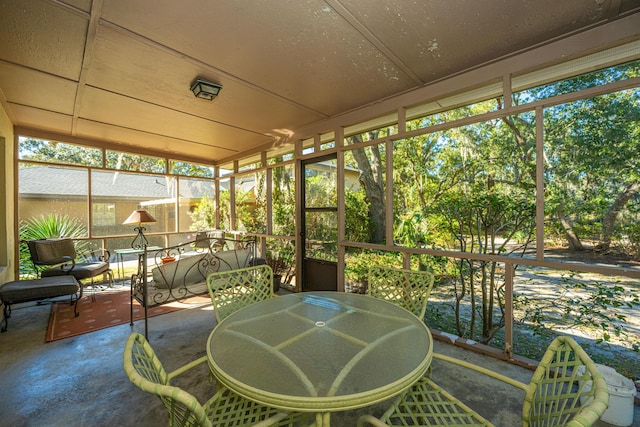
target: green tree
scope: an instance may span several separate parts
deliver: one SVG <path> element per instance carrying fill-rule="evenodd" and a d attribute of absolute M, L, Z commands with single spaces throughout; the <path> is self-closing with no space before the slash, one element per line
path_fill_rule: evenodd
<path fill-rule="evenodd" d="M 213 178 L 214 174 L 213 167 L 191 163 L 189 162 L 171 161 L 171 174 L 195 177 Z"/>
<path fill-rule="evenodd" d="M 156 157 L 133 154 L 114 151 L 107 151 L 106 164 L 108 168 L 130 171 L 162 173 L 167 173 L 167 167 L 165 159 Z"/>
<path fill-rule="evenodd" d="M 547 108 L 544 112 L 545 166 L 545 215 L 549 224 L 557 224 L 556 228 L 568 243 L 570 250 L 583 250 L 583 237 L 597 241 L 596 247 L 604 251 L 609 249 L 613 239 L 630 234 L 629 223 L 621 223 L 627 212 L 636 210 L 633 204 L 637 205 L 640 178 L 638 161 L 640 118 L 640 89 L 636 88 L 617 92 Z M 543 99 L 640 76 L 640 60 L 533 88 L 514 95 L 514 103 L 520 103 Z"/>
<path fill-rule="evenodd" d="M 352 192 L 350 191 L 345 193 L 345 237 L 347 241 L 364 242 L 368 242 L 371 235 L 371 230 L 372 226 L 368 212 L 368 202 L 364 191 Z"/>
<path fill-rule="evenodd" d="M 591 238 L 599 240 L 597 247 L 605 251 L 609 249 L 613 238 L 627 226 L 618 222 L 629 203 L 638 203 L 637 196 L 640 190 L 640 89 L 623 91 L 561 105 L 545 111 L 545 130 L 548 165 L 546 175 L 548 201 L 550 206 L 554 206 L 564 230 L 571 234 L 568 240 L 572 249 L 579 250 L 584 249 L 579 236 L 581 231 Z M 572 213 L 572 220 L 567 219 L 567 211 Z"/>
<path fill-rule="evenodd" d="M 369 228 L 370 235 L 367 241 L 373 243 L 384 243 L 386 230 L 386 213 L 384 183 L 384 170 L 382 156 L 382 152 L 379 145 L 375 144 L 365 148 L 356 148 L 351 152 L 360 172 L 359 179 L 360 184 L 366 196 Z M 362 135 L 354 135 L 352 138 L 353 142 L 357 144 L 362 142 Z M 378 139 L 378 131 L 371 131 L 369 134 L 369 139 Z"/>
<path fill-rule="evenodd" d="M 292 236 L 295 234 L 295 182 L 293 176 L 293 170 L 292 166 L 281 166 L 273 169 L 272 180 L 272 217 L 273 221 L 272 228 L 272 232 L 277 235 Z"/>
<path fill-rule="evenodd" d="M 215 200 L 210 198 L 208 195 L 204 194 L 192 212 L 188 212 L 192 222 L 190 229 L 195 231 L 198 230 L 206 230 L 215 228 Z"/>
<path fill-rule="evenodd" d="M 253 180 L 254 185 L 252 189 L 244 189 L 240 186 L 236 186 L 235 192 L 236 222 L 236 229 L 263 234 L 266 230 L 266 186 L 265 179 L 266 177 L 264 172 L 254 173 Z"/>
<path fill-rule="evenodd" d="M 535 223 L 535 135 L 530 132 L 529 124 L 535 121 L 532 114 L 493 120 L 399 141 L 394 144 L 394 209 L 396 216 L 394 227 L 394 241 L 412 247 L 433 247 L 489 255 L 523 254 L 532 240 Z M 452 286 L 455 298 L 453 308 L 456 332 L 487 344 L 504 325 L 504 273 L 497 262 L 457 261 L 443 282 Z M 476 106 L 452 111 L 448 119 L 472 115 Z"/>
<path fill-rule="evenodd" d="M 535 224 L 534 174 L 530 174 L 532 159 L 529 147 L 531 138 L 527 133 L 527 122 L 532 119 L 526 115 L 502 120 L 482 122 L 478 124 L 450 130 L 439 135 L 440 148 L 434 159 L 434 164 L 442 165 L 429 188 L 444 189 L 447 182 L 446 191 L 436 192 L 437 198 L 421 196 L 429 202 L 424 212 L 440 224 L 440 231 L 455 249 L 462 251 L 490 255 L 523 254 L 531 241 Z M 487 344 L 504 325 L 504 273 L 497 262 L 485 261 L 459 260 L 457 264 L 457 277 L 453 278 L 455 297 L 455 316 L 457 333 Z M 480 324 L 481 336 L 475 337 L 476 323 Z M 471 307 L 467 314 L 461 310 L 465 303 Z M 519 129 L 518 134 L 512 131 L 513 127 Z M 440 161 L 440 153 L 446 161 Z"/>
<path fill-rule="evenodd" d="M 98 167 L 102 167 L 102 150 L 83 146 L 31 138 L 20 138 L 18 150 L 20 159 L 25 160 L 31 160 L 58 163 L 84 165 Z"/>

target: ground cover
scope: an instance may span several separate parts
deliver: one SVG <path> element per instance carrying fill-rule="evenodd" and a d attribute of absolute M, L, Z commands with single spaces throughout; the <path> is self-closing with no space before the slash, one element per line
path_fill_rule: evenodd
<path fill-rule="evenodd" d="M 612 367 L 624 376 L 636 380 L 640 380 L 640 309 L 636 302 L 640 293 L 640 280 L 623 277 L 612 277 L 589 273 L 571 274 L 565 271 L 536 267 L 519 266 L 514 280 L 514 291 L 520 304 L 516 304 L 513 343 L 514 353 L 536 360 L 540 359 L 549 342 L 558 334 L 572 335 L 587 351 L 596 362 Z M 440 283 L 435 285 L 428 305 L 425 320 L 430 326 L 458 336 L 455 323 L 453 296 L 453 283 Z M 619 264 L 624 262 L 628 268 L 640 268 L 640 263 L 621 259 L 617 256 L 605 257 L 597 255 L 598 264 Z M 590 250 L 582 254 L 572 253 L 570 260 L 594 263 L 594 255 Z M 496 348 L 504 349 L 504 328 L 488 344 Z M 462 304 L 462 321 L 470 319 L 470 304 Z M 569 254 L 556 253 L 555 255 L 567 260 Z M 481 332 L 477 329 L 474 334 L 478 338 Z"/>

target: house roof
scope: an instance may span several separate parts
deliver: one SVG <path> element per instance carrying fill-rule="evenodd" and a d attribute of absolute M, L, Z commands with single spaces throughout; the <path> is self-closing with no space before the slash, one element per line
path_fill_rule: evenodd
<path fill-rule="evenodd" d="M 2 0 L 0 10 L 0 101 L 12 123 L 20 128 L 59 135 L 70 142 L 87 140 L 124 150 L 133 148 L 185 160 L 221 161 L 261 147 L 277 146 L 291 141 L 301 129 L 437 82 L 443 79 L 604 25 L 635 26 L 631 37 L 640 38 L 640 0 L 476 0 L 472 1 L 340 0 L 254 1 L 164 0 Z M 211 102 L 195 98 L 189 88 L 197 76 L 222 85 L 221 95 Z"/>
<path fill-rule="evenodd" d="M 100 198 L 126 198 L 138 200 L 161 200 L 173 198 L 176 184 L 174 179 L 151 175 L 101 171 L 93 171 L 91 176 L 92 196 L 96 200 Z M 53 196 L 62 197 L 86 197 L 88 193 L 88 176 L 86 170 L 48 166 L 32 166 L 19 169 L 19 190 L 21 197 L 34 198 L 42 197 L 49 198 Z M 180 187 L 180 196 L 187 199 L 200 198 L 205 194 L 211 195 L 213 183 L 209 181 L 195 179 L 189 181 Z M 222 189 L 228 189 L 229 182 L 220 182 Z"/>

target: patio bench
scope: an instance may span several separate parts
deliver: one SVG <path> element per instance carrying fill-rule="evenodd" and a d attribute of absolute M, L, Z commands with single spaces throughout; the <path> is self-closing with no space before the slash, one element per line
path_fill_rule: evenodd
<path fill-rule="evenodd" d="M 11 305 L 14 304 L 43 300 L 56 297 L 79 294 L 75 300 L 74 309 L 75 316 L 79 315 L 77 308 L 78 301 L 82 295 L 82 290 L 76 278 L 72 276 L 67 275 L 65 276 L 55 276 L 36 279 L 13 281 L 5 283 L 0 286 L 0 300 L 4 306 L 3 313 L 2 325 L 1 332 L 6 332 L 8 325 L 8 319 L 11 314 Z"/>
<path fill-rule="evenodd" d="M 223 244 L 219 236 L 198 236 L 195 241 L 143 252 L 139 257 L 138 271 L 131 278 L 131 304 L 135 299 L 144 309 L 145 333 L 147 337 L 148 308 L 176 301 L 182 301 L 190 297 L 201 295 L 208 295 L 207 278 L 210 274 L 223 271 L 243 269 L 247 267 L 265 263 L 264 259 L 256 258 L 256 242 L 254 238 L 242 239 L 225 239 Z M 133 325 L 133 305 L 131 305 L 130 324 Z"/>

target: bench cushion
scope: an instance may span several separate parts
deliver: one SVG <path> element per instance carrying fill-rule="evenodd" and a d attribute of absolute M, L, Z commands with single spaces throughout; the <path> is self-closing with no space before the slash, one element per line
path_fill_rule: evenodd
<path fill-rule="evenodd" d="M 216 252 L 215 255 L 218 259 L 219 265 L 215 270 L 209 273 L 220 271 L 234 270 L 248 267 L 249 265 L 250 253 L 249 249 L 238 249 L 236 250 L 232 250 Z"/>
<path fill-rule="evenodd" d="M 157 288 L 161 289 L 182 287 L 191 284 L 202 282 L 206 276 L 203 270 L 207 264 L 204 260 L 207 253 L 195 253 L 193 254 L 181 254 L 178 259 L 152 269 L 153 285 Z"/>
<path fill-rule="evenodd" d="M 205 283 L 207 275 L 214 272 L 232 270 L 249 267 L 250 253 L 249 249 L 240 249 L 236 250 L 221 251 L 213 253 L 208 252 L 191 254 L 181 254 L 178 259 L 159 266 L 152 269 L 153 285 L 158 289 L 174 289 L 191 285 Z"/>
<path fill-rule="evenodd" d="M 19 303 L 75 294 L 79 291 L 79 285 L 76 279 L 72 276 L 57 276 L 37 279 L 8 282 L 0 286 L 0 300 L 7 305 Z"/>

